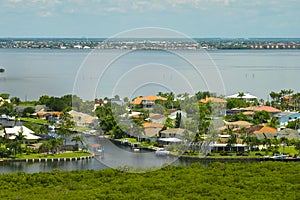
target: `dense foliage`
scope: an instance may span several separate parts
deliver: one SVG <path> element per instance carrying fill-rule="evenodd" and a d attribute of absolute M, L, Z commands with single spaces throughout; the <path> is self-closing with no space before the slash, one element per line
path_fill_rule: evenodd
<path fill-rule="evenodd" d="M 300 199 L 300 193 L 297 192 L 300 188 L 299 180 L 300 176 L 299 167 L 299 163 L 272 162 L 254 163 L 220 163 L 216 162 L 208 166 L 203 166 L 199 164 L 194 164 L 190 167 L 177 166 L 175 167 L 166 166 L 159 170 L 146 173 L 126 173 L 111 169 L 107 169 L 99 171 L 87 170 L 89 171 L 77 171 L 67 172 L 55 170 L 50 173 L 43 173 L 31 174 L 19 173 L 0 175 L 0 198 L 5 199 L 112 199 L 214 199 Z"/>

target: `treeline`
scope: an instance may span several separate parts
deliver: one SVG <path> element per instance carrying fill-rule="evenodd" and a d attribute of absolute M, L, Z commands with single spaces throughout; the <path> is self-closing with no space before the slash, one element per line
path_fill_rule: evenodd
<path fill-rule="evenodd" d="M 300 187 L 299 178 L 300 178 L 299 163 L 272 162 L 238 163 L 223 163 L 215 162 L 206 167 L 199 164 L 194 164 L 190 167 L 165 165 L 162 169 L 145 173 L 127 173 L 112 169 L 108 169 L 97 171 L 92 170 L 82 171 L 64 171 L 54 170 L 48 173 L 38 173 L 34 174 L 18 173 L 0 175 L 0 199 L 28 199 L 32 200 L 37 199 L 147 199 L 151 200 L 158 199 L 252 199 L 299 199 L 300 195 L 299 191 Z"/>
<path fill-rule="evenodd" d="M 94 101 L 85 101 L 83 100 L 79 97 L 75 95 L 68 94 L 61 97 L 51 96 L 45 95 L 41 96 L 38 100 L 34 101 L 21 101 L 19 97 L 14 97 L 10 98 L 10 102 L 4 102 L 0 107 L 0 114 L 12 115 L 16 115 L 17 114 L 15 105 L 16 106 L 22 106 L 26 107 L 24 110 L 24 115 L 28 113 L 31 114 L 35 112 L 34 106 L 39 105 L 45 105 L 51 111 L 59 111 L 66 112 L 72 110 L 72 109 L 78 111 L 83 112 L 88 114 L 92 114 L 93 107 L 94 105 Z M 10 94 L 0 94 L 0 96 L 4 99 L 9 99 Z"/>

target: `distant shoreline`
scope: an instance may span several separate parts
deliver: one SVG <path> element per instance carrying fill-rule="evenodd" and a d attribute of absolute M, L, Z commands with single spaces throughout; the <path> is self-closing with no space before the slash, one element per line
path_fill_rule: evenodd
<path fill-rule="evenodd" d="M 109 39 L 103 38 L 0 38 L 0 48 L 6 48 L 37 49 L 115 49 L 138 50 L 192 50 L 207 49 L 209 50 L 226 49 L 300 49 L 300 38 L 107 38 Z"/>

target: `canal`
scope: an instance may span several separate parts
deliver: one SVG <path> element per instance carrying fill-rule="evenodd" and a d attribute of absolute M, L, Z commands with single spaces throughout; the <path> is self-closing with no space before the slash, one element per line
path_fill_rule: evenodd
<path fill-rule="evenodd" d="M 132 148 L 128 146 L 114 144 L 109 140 L 105 138 L 101 138 L 97 136 L 85 136 L 85 141 L 91 148 L 93 144 L 100 144 L 103 150 L 103 156 L 96 156 L 92 159 L 79 160 L 75 161 L 45 162 L 0 162 L 0 173 L 2 174 L 14 172 L 24 172 L 28 173 L 45 172 L 49 172 L 54 169 L 65 170 L 99 170 L 107 168 L 116 168 L 121 166 L 146 167 L 159 167 L 165 164 L 176 165 L 181 164 L 185 165 L 189 165 L 191 163 L 188 161 L 180 161 L 177 157 L 171 156 L 157 156 L 154 151 L 142 150 L 139 152 L 134 152 Z"/>

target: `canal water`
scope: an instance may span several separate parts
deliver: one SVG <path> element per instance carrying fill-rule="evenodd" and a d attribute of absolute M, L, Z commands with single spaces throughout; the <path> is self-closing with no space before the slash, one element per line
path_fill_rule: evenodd
<path fill-rule="evenodd" d="M 109 140 L 105 138 L 101 138 L 94 136 L 87 136 L 86 141 L 91 148 L 93 144 L 100 144 L 103 150 L 103 155 L 96 156 L 92 159 L 79 160 L 75 161 L 60 161 L 54 162 L 50 161 L 46 162 L 0 162 L 0 173 L 2 174 L 14 172 L 23 172 L 30 173 L 45 172 L 49 172 L 54 169 L 65 170 L 99 170 L 107 168 L 114 168 L 128 166 L 138 167 L 142 168 L 149 167 L 159 167 L 165 164 L 177 165 L 179 164 L 188 165 L 191 163 L 187 161 L 180 161 L 177 157 L 171 156 L 158 156 L 152 151 L 142 150 L 139 152 L 134 152 L 132 148 L 128 146 L 114 144 Z"/>

